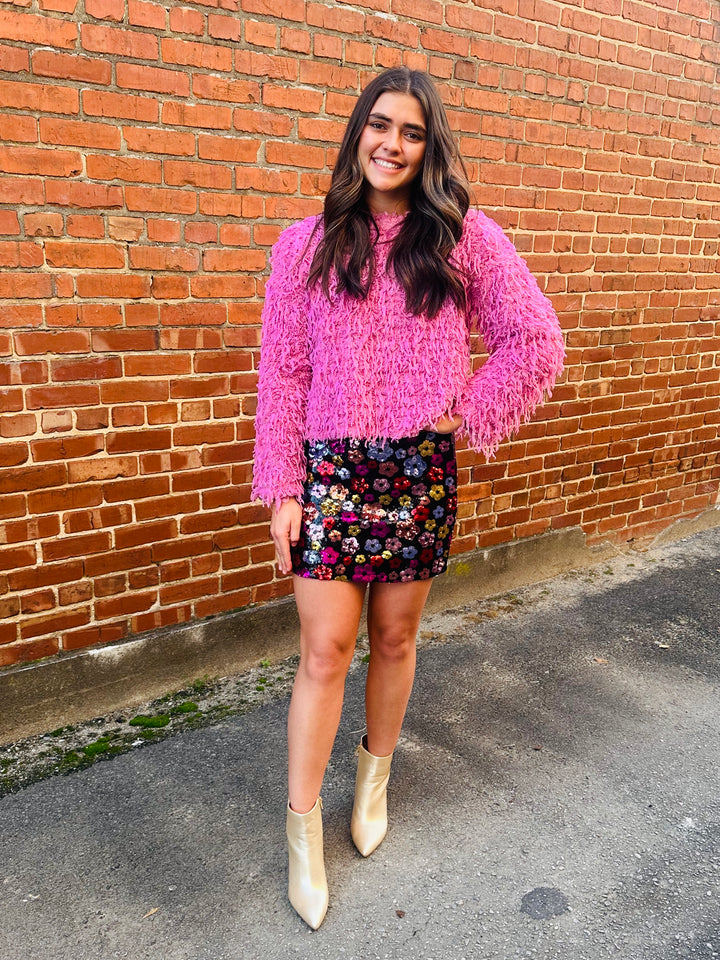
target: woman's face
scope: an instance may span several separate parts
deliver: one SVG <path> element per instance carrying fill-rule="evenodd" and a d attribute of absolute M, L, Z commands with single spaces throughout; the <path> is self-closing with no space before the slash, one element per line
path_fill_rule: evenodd
<path fill-rule="evenodd" d="M 358 143 L 358 157 L 366 183 L 366 199 L 372 213 L 391 212 L 401 213 L 408 211 L 412 182 L 421 171 L 426 147 L 426 122 L 423 110 L 418 100 L 410 94 L 394 92 L 385 92 L 379 96 L 372 108 Z"/>

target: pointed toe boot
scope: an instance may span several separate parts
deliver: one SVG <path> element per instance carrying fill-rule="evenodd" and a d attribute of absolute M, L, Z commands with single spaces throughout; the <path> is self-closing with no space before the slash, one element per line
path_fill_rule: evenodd
<path fill-rule="evenodd" d="M 313 929 L 317 929 L 324 920 L 328 904 L 328 890 L 324 862 L 322 816 L 322 802 L 319 797 L 312 809 L 304 814 L 299 814 L 292 810 L 288 802 L 286 826 L 289 858 L 288 893 L 290 903 L 305 922 Z"/>
<path fill-rule="evenodd" d="M 393 754 L 378 758 L 366 750 L 367 738 L 363 736 L 363 740 L 357 749 L 358 763 L 354 804 L 351 821 L 351 835 L 357 850 L 365 857 L 369 856 L 381 843 L 387 833 L 387 786 Z"/>

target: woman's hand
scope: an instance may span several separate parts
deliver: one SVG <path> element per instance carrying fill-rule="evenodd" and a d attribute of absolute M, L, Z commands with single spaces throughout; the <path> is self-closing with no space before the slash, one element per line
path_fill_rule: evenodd
<path fill-rule="evenodd" d="M 273 507 L 270 528 L 271 537 L 275 545 L 277 563 L 281 574 L 291 573 L 291 565 L 290 544 L 296 545 L 300 536 L 302 516 L 302 508 L 296 499 L 287 499 L 282 502 L 279 508 Z"/>
<path fill-rule="evenodd" d="M 429 426 L 425 429 L 440 433 L 454 433 L 462 424 L 463 418 L 457 415 L 450 417 L 444 417 L 439 419 L 436 423 Z"/>

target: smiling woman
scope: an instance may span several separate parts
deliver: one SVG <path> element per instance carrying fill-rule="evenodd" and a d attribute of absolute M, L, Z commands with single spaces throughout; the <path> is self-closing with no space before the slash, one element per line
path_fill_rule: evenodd
<path fill-rule="evenodd" d="M 322 924 L 328 904 L 319 793 L 340 719 L 346 673 L 352 656 L 366 589 L 370 657 L 366 687 L 367 732 L 360 745 L 351 834 L 359 853 L 368 857 L 382 841 L 387 829 L 386 789 L 393 755 L 414 680 L 416 633 L 433 578 L 446 570 L 457 505 L 454 430 L 465 434 L 473 447 L 491 456 L 504 438 L 532 413 L 561 370 L 564 352 L 557 318 L 518 254 L 493 221 L 469 207 L 469 191 L 440 97 L 428 75 L 401 67 L 376 76 L 359 97 L 342 142 L 323 214 L 285 229 L 274 248 L 263 317 L 253 490 L 272 510 L 271 529 L 280 573 L 291 573 L 301 625 L 300 658 L 288 718 L 289 796 L 286 817 L 289 857 L 289 899 L 313 929 Z M 477 324 L 491 356 L 479 372 L 471 372 L 468 331 Z"/>

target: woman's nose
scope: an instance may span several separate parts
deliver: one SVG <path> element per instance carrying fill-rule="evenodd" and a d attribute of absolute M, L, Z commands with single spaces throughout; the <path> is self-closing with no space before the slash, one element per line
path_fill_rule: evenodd
<path fill-rule="evenodd" d="M 387 149 L 394 152 L 399 152 L 401 144 L 401 135 L 399 130 L 393 128 L 389 128 L 386 133 L 384 144 Z"/>

